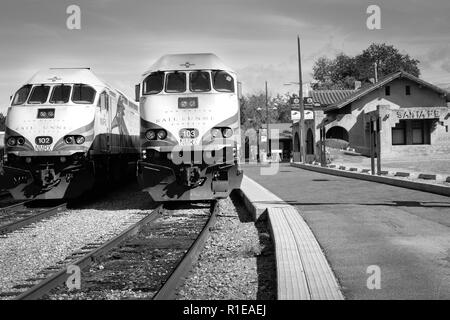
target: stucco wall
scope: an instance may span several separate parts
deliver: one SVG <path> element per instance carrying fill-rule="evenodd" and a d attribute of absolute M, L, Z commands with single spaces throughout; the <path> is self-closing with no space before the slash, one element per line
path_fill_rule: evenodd
<path fill-rule="evenodd" d="M 365 114 L 375 111 L 379 105 L 383 106 L 384 110 L 391 110 L 392 114 L 390 120 L 385 119 L 382 129 L 382 156 L 388 157 L 398 157 L 404 155 L 413 155 L 417 154 L 424 155 L 432 153 L 449 153 L 450 149 L 450 133 L 446 132 L 450 115 L 443 111 L 443 115 L 431 133 L 431 145 L 416 145 L 392 146 L 392 137 L 391 128 L 399 120 L 394 117 L 395 109 L 404 108 L 423 108 L 446 107 L 447 103 L 445 97 L 434 91 L 425 87 L 421 87 L 416 83 L 407 79 L 403 78 L 401 79 L 396 79 L 389 83 L 391 94 L 386 96 L 384 87 L 378 89 L 355 101 L 346 107 L 339 110 L 338 114 L 328 114 L 329 118 L 334 121 L 326 126 L 327 131 L 334 126 L 340 126 L 346 129 L 349 134 L 349 144 L 357 151 L 367 155 L 369 154 L 369 133 L 366 129 L 365 120 Z M 411 95 L 406 95 L 405 90 L 406 85 L 411 86 Z M 385 115 L 390 112 L 385 111 Z"/>

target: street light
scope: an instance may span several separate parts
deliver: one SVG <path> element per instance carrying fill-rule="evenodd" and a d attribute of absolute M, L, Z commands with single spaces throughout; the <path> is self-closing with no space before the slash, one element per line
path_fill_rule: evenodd
<path fill-rule="evenodd" d="M 266 135 L 267 139 L 267 157 L 270 157 L 271 155 L 270 149 L 269 130 L 269 124 L 270 120 L 269 115 L 268 96 L 268 90 L 267 81 L 265 81 L 265 99 L 266 115 L 266 119 L 267 131 Z M 276 103 L 271 109 L 273 110 L 277 110 Z M 263 110 L 262 109 L 260 106 L 256 109 L 259 111 Z"/>

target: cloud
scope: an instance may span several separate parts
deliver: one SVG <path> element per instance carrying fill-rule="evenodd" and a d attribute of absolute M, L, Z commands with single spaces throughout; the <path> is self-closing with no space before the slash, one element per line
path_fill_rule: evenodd
<path fill-rule="evenodd" d="M 449 60 L 442 64 L 442 68 L 446 71 L 450 73 L 450 58 Z"/>
<path fill-rule="evenodd" d="M 284 82 L 298 81 L 296 35 L 301 35 L 303 72 L 305 81 L 309 80 L 314 61 L 322 55 L 333 56 L 340 51 L 350 55 L 355 55 L 373 42 L 388 42 L 422 61 L 421 68 L 427 80 L 439 79 L 444 82 L 448 80 L 450 49 L 448 31 L 450 27 L 450 0 L 434 0 L 432 4 L 416 0 L 376 0 L 382 11 L 382 30 L 371 31 L 366 28 L 366 8 L 372 1 L 348 0 L 282 0 L 278 1 L 268 0 L 167 0 L 137 1 L 101 0 L 97 1 L 77 0 L 77 4 L 81 7 L 82 29 L 78 31 L 69 31 L 66 27 L 66 7 L 72 3 L 65 1 L 44 0 L 36 1 L 16 0 L 0 2 L 0 41 L 4 44 L 0 53 L 0 108 L 8 103 L 9 95 L 38 69 L 55 66 L 90 66 L 97 73 L 126 92 L 133 92 L 132 88 L 144 70 L 163 54 L 179 52 L 214 52 L 239 73 L 242 79 L 244 90 L 253 91 L 263 90 L 265 80 L 269 81 L 270 90 L 284 92 L 288 90 L 292 92 L 294 88 L 282 86 Z"/>

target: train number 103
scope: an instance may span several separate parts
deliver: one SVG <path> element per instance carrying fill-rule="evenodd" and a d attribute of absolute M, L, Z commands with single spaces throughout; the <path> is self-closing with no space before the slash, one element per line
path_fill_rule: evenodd
<path fill-rule="evenodd" d="M 198 137 L 199 133 L 198 129 L 192 128 L 187 128 L 185 129 L 181 129 L 179 132 L 179 134 L 180 138 L 184 139 L 189 138 L 189 139 L 193 139 Z"/>

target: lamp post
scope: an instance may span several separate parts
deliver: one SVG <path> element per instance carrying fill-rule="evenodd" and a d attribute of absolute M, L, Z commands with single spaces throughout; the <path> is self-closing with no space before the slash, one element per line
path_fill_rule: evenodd
<path fill-rule="evenodd" d="M 266 80 L 265 82 L 265 98 L 266 118 L 266 129 L 267 131 L 266 135 L 267 141 L 267 157 L 269 157 L 271 156 L 271 152 L 269 134 L 269 125 L 270 121 L 269 114 L 268 92 L 268 85 Z M 277 107 L 273 106 L 272 110 L 277 110 Z M 263 109 L 259 107 L 258 106 L 257 110 L 260 111 Z"/>
<path fill-rule="evenodd" d="M 267 137 L 267 157 L 269 157 L 271 156 L 271 152 L 269 134 L 269 119 L 268 100 L 268 96 L 267 81 L 265 81 L 265 97 L 266 115 L 267 129 L 266 133 Z"/>

